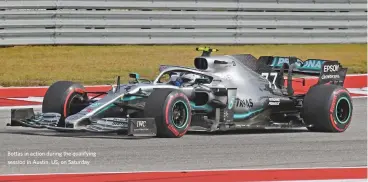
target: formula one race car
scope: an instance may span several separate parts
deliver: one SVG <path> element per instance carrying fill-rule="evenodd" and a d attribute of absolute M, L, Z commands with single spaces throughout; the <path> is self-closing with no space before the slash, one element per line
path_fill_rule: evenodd
<path fill-rule="evenodd" d="M 347 69 L 342 67 L 337 61 L 331 61 L 316 59 L 303 61 L 294 57 L 283 57 L 263 56 L 258 59 L 249 54 L 227 55 L 210 55 L 218 49 L 202 48 L 197 48 L 197 51 L 203 51 L 202 55 L 194 59 L 194 68 L 175 66 L 161 65 L 159 75 L 153 81 L 140 78 L 137 73 L 128 74 L 132 80 L 126 84 L 120 84 L 120 76 L 117 80 L 117 86 L 106 92 L 89 92 L 80 84 L 68 81 L 59 81 L 50 86 L 45 95 L 42 105 L 42 113 L 36 114 L 32 113 L 28 115 L 20 109 L 12 110 L 12 125 L 18 125 L 36 128 L 46 128 L 61 131 L 78 131 L 126 133 L 130 135 L 150 135 L 162 137 L 182 137 L 188 130 L 197 131 L 219 131 L 241 129 L 257 129 L 307 127 L 310 131 L 329 132 L 344 132 L 351 122 L 353 106 L 349 93 L 343 86 Z M 295 94 L 292 86 L 294 81 L 292 76 L 296 73 L 319 76 L 319 82 L 310 88 L 306 94 Z M 91 94 L 96 94 L 93 98 L 87 96 Z"/>

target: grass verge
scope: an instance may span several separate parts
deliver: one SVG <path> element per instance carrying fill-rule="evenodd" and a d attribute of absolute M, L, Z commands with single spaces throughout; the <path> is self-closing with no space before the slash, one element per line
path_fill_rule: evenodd
<path fill-rule="evenodd" d="M 196 45 L 157 45 L 153 46 L 135 45 L 124 45 L 122 46 L 18 46 L 14 47 L 0 48 L 0 85 L 5 86 L 32 86 L 49 85 L 58 80 L 68 80 L 81 82 L 87 85 L 96 84 L 108 84 L 113 83 L 117 75 L 122 76 L 122 81 L 127 81 L 129 72 L 138 72 L 143 77 L 152 79 L 157 75 L 159 65 L 164 64 L 193 66 L 193 58 L 201 53 L 194 51 Z M 317 45 L 239 45 L 233 46 L 217 45 L 211 46 L 219 49 L 221 51 L 213 54 L 229 54 L 248 53 L 252 54 L 257 58 L 262 55 L 295 56 L 302 59 L 315 58 L 334 60 L 339 60 L 343 66 L 349 68 L 348 73 L 367 73 L 367 44 L 319 44 Z"/>

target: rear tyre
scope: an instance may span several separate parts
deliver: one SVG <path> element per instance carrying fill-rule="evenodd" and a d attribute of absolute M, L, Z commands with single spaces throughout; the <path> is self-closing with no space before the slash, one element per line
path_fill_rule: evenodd
<path fill-rule="evenodd" d="M 181 137 L 186 133 L 189 128 L 191 121 L 191 110 L 190 103 L 186 95 L 181 92 L 177 90 L 169 89 L 155 89 L 151 94 L 146 100 L 145 109 L 144 113 L 145 117 L 155 118 L 157 129 L 157 136 L 164 138 L 177 138 Z"/>
<path fill-rule="evenodd" d="M 57 127 L 65 127 L 65 118 L 76 113 L 80 111 L 84 108 L 84 103 L 88 102 L 88 97 L 85 91 L 85 88 L 80 84 L 68 81 L 58 81 L 51 85 L 48 89 L 44 97 L 42 105 L 42 113 L 52 112 L 61 114 L 61 117 L 58 123 Z"/>
<path fill-rule="evenodd" d="M 312 125 L 311 127 L 307 127 L 309 131 L 322 132 L 344 132 L 348 127 L 351 121 L 352 117 L 353 106 L 351 98 L 349 92 L 344 88 L 340 86 L 334 85 L 318 85 L 311 88 L 306 95 L 304 99 L 302 113 L 301 112 L 304 122 L 308 125 Z"/>

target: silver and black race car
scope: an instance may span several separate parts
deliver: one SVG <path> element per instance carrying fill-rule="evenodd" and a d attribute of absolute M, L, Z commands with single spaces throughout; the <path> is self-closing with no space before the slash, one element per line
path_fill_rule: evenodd
<path fill-rule="evenodd" d="M 59 81 L 51 85 L 46 92 L 42 105 L 42 113 L 33 113 L 33 110 L 16 109 L 12 110 L 12 125 L 18 125 L 36 128 L 46 128 L 59 131 L 112 132 L 131 135 L 149 135 L 161 137 L 182 137 L 188 130 L 195 131 L 218 131 L 242 129 L 258 129 L 307 127 L 310 131 L 329 132 L 344 132 L 351 122 L 353 106 L 349 93 L 343 86 L 347 69 L 342 67 L 337 61 L 314 59 L 303 61 L 294 57 L 285 57 L 263 56 L 258 59 L 249 54 L 227 55 L 210 55 L 218 49 L 204 48 L 196 49 L 202 51 L 202 55 L 194 59 L 194 68 L 177 66 L 161 65 L 159 75 L 153 80 L 143 79 L 136 73 L 129 74 L 131 81 L 126 84 L 120 84 L 120 77 L 117 78 L 117 85 L 107 92 L 88 92 L 81 84 L 68 81 Z M 293 88 L 293 74 L 305 74 L 319 76 L 319 82 L 310 88 L 306 94 L 295 94 Z M 96 95 L 91 99 L 90 94 Z"/>

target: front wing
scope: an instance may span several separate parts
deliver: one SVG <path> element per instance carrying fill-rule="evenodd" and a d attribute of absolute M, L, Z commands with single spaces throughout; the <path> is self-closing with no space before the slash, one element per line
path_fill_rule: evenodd
<path fill-rule="evenodd" d="M 19 126 L 35 128 L 39 129 L 41 128 L 52 129 L 50 130 L 69 132 L 82 132 L 105 133 L 109 133 L 126 132 L 127 130 L 127 135 L 134 136 L 156 136 L 157 132 L 157 129 L 154 118 L 103 118 L 94 120 L 87 125 L 75 127 L 74 128 L 64 127 L 57 126 L 61 115 L 57 113 L 34 113 L 33 108 L 28 108 L 24 109 L 11 109 L 11 123 L 8 124 L 8 126 Z"/>

